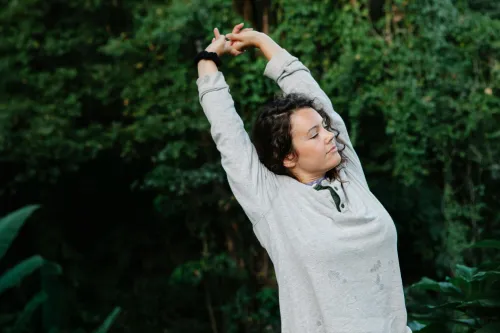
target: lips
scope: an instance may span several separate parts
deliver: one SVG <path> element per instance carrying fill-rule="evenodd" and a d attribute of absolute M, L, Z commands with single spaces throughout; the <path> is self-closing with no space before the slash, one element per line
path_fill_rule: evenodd
<path fill-rule="evenodd" d="M 336 145 L 335 147 L 334 145 L 327 153 L 335 152 L 337 149 Z"/>

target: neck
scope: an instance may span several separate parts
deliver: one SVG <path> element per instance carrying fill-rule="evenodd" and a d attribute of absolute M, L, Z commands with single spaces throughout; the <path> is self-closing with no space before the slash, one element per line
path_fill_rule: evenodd
<path fill-rule="evenodd" d="M 326 175 L 324 174 L 318 174 L 312 175 L 312 174 L 310 175 L 296 175 L 297 178 L 301 183 L 306 184 L 316 181 L 324 177 Z"/>

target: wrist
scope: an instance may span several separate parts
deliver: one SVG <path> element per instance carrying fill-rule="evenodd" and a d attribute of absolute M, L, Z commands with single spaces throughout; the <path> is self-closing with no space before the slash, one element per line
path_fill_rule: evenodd
<path fill-rule="evenodd" d="M 222 55 L 221 52 L 220 52 L 217 50 L 209 46 L 204 50 L 208 52 L 213 52 L 217 54 L 217 56 L 221 57 L 220 56 Z"/>
<path fill-rule="evenodd" d="M 269 62 L 273 56 L 281 51 L 282 49 L 272 38 L 265 34 L 261 34 L 263 35 L 259 37 L 259 45 L 258 47 L 264 55 Z"/>
<path fill-rule="evenodd" d="M 255 45 L 253 45 L 257 48 L 261 48 L 262 46 L 266 41 L 267 40 L 271 39 L 269 36 L 264 33 L 260 32 L 258 32 L 258 34 L 256 37 L 255 41 Z"/>
<path fill-rule="evenodd" d="M 200 77 L 202 77 L 209 74 L 215 73 L 218 71 L 218 67 L 214 61 L 210 59 L 203 59 L 199 60 L 197 65 L 199 76 Z M 211 51 L 206 51 L 209 52 Z"/>

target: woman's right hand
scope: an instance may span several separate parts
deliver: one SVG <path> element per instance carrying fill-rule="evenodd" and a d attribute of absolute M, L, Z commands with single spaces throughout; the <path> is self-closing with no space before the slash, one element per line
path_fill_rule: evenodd
<path fill-rule="evenodd" d="M 238 32 L 234 32 L 226 35 L 225 37 L 231 41 L 231 46 L 236 50 L 242 52 L 251 47 L 259 47 L 261 38 L 263 34 L 250 28 L 242 30 Z"/>
<path fill-rule="evenodd" d="M 206 48 L 207 51 L 214 52 L 220 56 L 224 54 L 230 54 L 234 56 L 237 56 L 243 53 L 247 47 L 245 42 L 241 42 L 236 40 L 232 41 L 230 40 L 226 41 L 226 36 L 220 34 L 219 30 L 216 27 L 214 30 L 214 37 L 211 44 Z M 249 32 L 253 32 L 253 28 L 247 28 L 243 29 L 244 22 L 233 27 L 232 33 L 233 35 L 245 33 Z"/>
<path fill-rule="evenodd" d="M 264 33 L 256 31 L 243 29 L 245 30 L 238 33 L 234 33 L 228 34 L 225 37 L 229 39 L 232 47 L 235 52 L 244 52 L 245 49 L 251 47 L 255 47 L 259 49 L 264 55 L 268 61 L 276 54 L 282 51 L 282 49 L 271 37 Z"/>

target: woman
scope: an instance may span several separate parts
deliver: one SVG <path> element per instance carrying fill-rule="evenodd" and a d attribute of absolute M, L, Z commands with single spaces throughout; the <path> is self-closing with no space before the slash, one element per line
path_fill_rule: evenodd
<path fill-rule="evenodd" d="M 282 333 L 412 333 L 406 325 L 407 317 L 397 252 L 397 233 L 391 217 L 370 191 L 359 160 L 350 141 L 344 122 L 334 110 L 330 101 L 304 65 L 265 34 L 247 29 L 241 24 L 234 27 L 233 33 L 223 36 L 214 28 L 215 37 L 205 51 L 223 54 L 240 55 L 248 47 L 258 47 L 269 61 L 263 75 L 275 80 L 285 94 L 266 105 L 258 118 L 253 131 L 254 145 L 250 140 L 236 111 L 228 86 L 213 60 L 205 59 L 198 62 L 199 77 L 197 81 L 200 103 L 211 125 L 211 134 L 221 155 L 222 163 L 232 191 L 253 225 L 254 233 L 273 261 L 278 283 Z"/>

